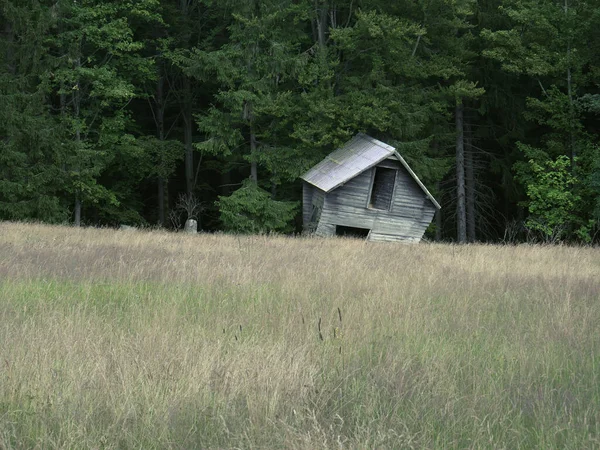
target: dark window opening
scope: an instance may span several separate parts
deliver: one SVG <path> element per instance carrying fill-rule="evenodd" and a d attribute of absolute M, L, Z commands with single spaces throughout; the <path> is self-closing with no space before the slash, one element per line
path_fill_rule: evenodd
<path fill-rule="evenodd" d="M 381 167 L 376 167 L 369 204 L 369 208 L 384 210 L 390 210 L 391 206 L 397 170 Z"/>
<path fill-rule="evenodd" d="M 354 227 L 342 226 L 338 225 L 336 228 L 336 235 L 339 236 L 359 238 L 365 238 L 369 236 L 370 229 L 358 228 Z"/>

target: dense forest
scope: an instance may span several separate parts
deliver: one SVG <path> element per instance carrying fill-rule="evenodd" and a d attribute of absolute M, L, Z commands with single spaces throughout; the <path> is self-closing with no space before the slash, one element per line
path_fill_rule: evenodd
<path fill-rule="evenodd" d="M 299 232 L 300 174 L 359 131 L 395 146 L 443 206 L 427 234 L 428 238 L 461 242 L 486 241 L 588 242 L 600 240 L 600 0 L 0 0 L 0 220 L 31 220 L 79 225 L 157 225 L 177 229 L 188 216 L 198 219 L 200 229 L 251 232 Z"/>

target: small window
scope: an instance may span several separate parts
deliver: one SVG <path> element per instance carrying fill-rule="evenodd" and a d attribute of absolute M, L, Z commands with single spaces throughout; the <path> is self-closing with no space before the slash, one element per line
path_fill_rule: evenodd
<path fill-rule="evenodd" d="M 391 206 L 397 170 L 383 167 L 376 167 L 371 192 L 369 204 L 369 208 L 384 210 L 390 210 Z"/>
<path fill-rule="evenodd" d="M 339 236 L 349 237 L 356 238 L 367 238 L 371 230 L 369 229 L 359 228 L 353 227 L 336 225 L 336 235 Z"/>

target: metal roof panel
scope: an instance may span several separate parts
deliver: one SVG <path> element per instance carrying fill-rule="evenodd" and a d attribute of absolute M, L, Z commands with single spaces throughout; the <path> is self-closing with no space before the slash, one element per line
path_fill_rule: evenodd
<path fill-rule="evenodd" d="M 395 148 L 362 133 L 359 133 L 342 147 L 336 150 L 301 177 L 305 181 L 326 192 L 330 192 L 388 157 L 394 157 L 398 159 L 426 195 L 439 210 L 441 207 L 401 156 L 397 153 Z"/>
<path fill-rule="evenodd" d="M 394 153 L 394 148 L 380 142 L 361 133 L 360 133 L 342 147 L 329 155 L 300 178 L 306 181 L 324 191 L 328 192 L 343 184 L 379 162 Z"/>

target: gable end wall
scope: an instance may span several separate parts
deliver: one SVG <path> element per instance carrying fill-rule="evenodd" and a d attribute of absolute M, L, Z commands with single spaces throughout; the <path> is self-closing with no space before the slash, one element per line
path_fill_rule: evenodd
<path fill-rule="evenodd" d="M 418 242 L 433 218 L 436 208 L 426 196 L 414 180 L 399 162 L 387 160 L 381 163 L 382 167 L 396 167 L 398 172 L 391 211 L 378 210 L 366 208 L 369 197 L 374 169 L 367 170 L 345 184 L 326 195 L 323 210 L 317 230 L 317 234 L 324 236 L 335 234 L 335 226 L 340 225 L 359 228 L 371 229 L 370 240 L 400 240 Z"/>

